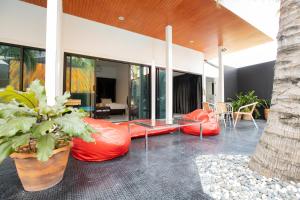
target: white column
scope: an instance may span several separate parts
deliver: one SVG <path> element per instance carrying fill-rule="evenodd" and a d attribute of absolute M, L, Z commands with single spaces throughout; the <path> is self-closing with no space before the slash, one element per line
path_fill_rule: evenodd
<path fill-rule="evenodd" d="M 47 101 L 48 105 L 53 105 L 55 102 L 55 97 L 62 94 L 62 87 L 63 83 L 62 78 L 63 68 L 61 44 L 61 34 L 62 12 L 62 0 L 47 0 L 47 13 L 46 36 L 46 55 L 45 78 L 45 86 L 47 94 Z"/>
<path fill-rule="evenodd" d="M 151 70 L 151 119 L 154 120 L 156 119 L 156 72 L 155 63 L 156 62 L 152 61 Z"/>
<path fill-rule="evenodd" d="M 203 62 L 202 77 L 202 93 L 203 97 L 202 95 L 203 101 L 204 102 L 206 102 L 206 82 L 205 67 L 205 62 Z"/>
<path fill-rule="evenodd" d="M 219 69 L 218 74 L 219 74 L 217 82 L 217 102 L 224 102 L 224 72 L 223 55 L 223 48 L 224 47 L 220 46 L 218 48 L 218 55 L 219 65 Z"/>
<path fill-rule="evenodd" d="M 173 70 L 172 72 L 173 65 L 172 67 L 173 64 L 172 59 L 173 61 L 172 54 L 172 26 L 168 25 L 166 28 L 165 33 L 166 31 L 166 118 L 167 122 L 171 122 L 171 121 L 173 117 Z"/>

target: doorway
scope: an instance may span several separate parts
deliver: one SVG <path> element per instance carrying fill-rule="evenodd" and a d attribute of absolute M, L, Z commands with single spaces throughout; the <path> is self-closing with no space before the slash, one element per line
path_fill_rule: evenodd
<path fill-rule="evenodd" d="M 197 109 L 202 107 L 202 76 L 200 75 L 183 72 L 178 71 L 174 71 L 173 74 L 173 110 L 174 116 L 179 116 L 193 111 Z"/>
<path fill-rule="evenodd" d="M 215 85 L 215 80 L 214 78 L 206 77 L 206 101 L 210 103 L 213 103 L 214 105 L 215 99 L 215 89 L 216 89 L 215 87 L 216 83 Z"/>
<path fill-rule="evenodd" d="M 156 119 L 165 119 L 166 115 L 166 70 L 162 68 L 156 68 L 156 104 L 155 102 L 156 108 Z"/>
<path fill-rule="evenodd" d="M 95 73 L 96 75 L 96 108 L 95 110 L 97 113 L 95 117 L 105 118 L 106 119 L 113 122 L 117 122 L 128 121 L 129 117 L 128 100 L 129 92 L 128 87 L 129 83 L 128 74 L 129 68 L 129 64 L 114 61 L 98 59 L 96 61 Z M 107 111 L 107 113 L 104 112 Z"/>
<path fill-rule="evenodd" d="M 151 84 L 150 67 L 148 66 L 143 65 L 131 64 L 130 66 L 130 70 L 129 74 L 130 78 L 129 90 L 130 94 L 129 103 L 129 120 L 142 119 L 149 119 L 151 114 Z"/>
<path fill-rule="evenodd" d="M 151 87 L 150 66 L 143 65 L 111 60 L 104 59 L 81 55 L 66 53 L 65 56 L 64 90 L 71 92 L 71 98 L 80 100 L 81 103 L 78 107 L 89 113 L 91 117 L 96 117 L 101 114 L 100 117 L 113 122 L 118 122 L 139 119 L 150 119 L 151 109 Z"/>

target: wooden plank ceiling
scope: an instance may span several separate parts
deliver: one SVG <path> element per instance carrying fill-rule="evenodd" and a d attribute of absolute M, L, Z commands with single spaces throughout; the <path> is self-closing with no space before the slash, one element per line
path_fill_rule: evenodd
<path fill-rule="evenodd" d="M 169 24 L 173 26 L 173 42 L 182 46 L 204 52 L 206 58 L 217 57 L 217 46 L 222 45 L 230 52 L 252 47 L 272 40 L 272 39 L 230 11 L 223 7 L 216 4 L 215 0 L 121 0 L 63 0 L 63 9 L 65 13 L 117 27 L 131 31 L 163 40 L 165 39 L 165 26 Z M 23 0 L 26 2 L 46 7 L 46 0 Z M 117 17 L 122 16 L 126 19 L 122 22 Z"/>

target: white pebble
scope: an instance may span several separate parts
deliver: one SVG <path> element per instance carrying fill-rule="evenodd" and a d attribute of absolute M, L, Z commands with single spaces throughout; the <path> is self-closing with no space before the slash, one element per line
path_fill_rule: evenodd
<path fill-rule="evenodd" d="M 215 199 L 235 199 L 239 200 L 268 199 L 300 199 L 300 183 L 296 183 L 292 181 L 288 182 L 284 182 L 276 178 L 266 178 L 253 171 L 248 168 L 248 163 L 250 160 L 249 156 L 239 155 L 226 155 L 221 154 L 217 155 L 206 155 L 200 156 L 195 160 L 197 165 L 204 192 L 208 194 Z"/>

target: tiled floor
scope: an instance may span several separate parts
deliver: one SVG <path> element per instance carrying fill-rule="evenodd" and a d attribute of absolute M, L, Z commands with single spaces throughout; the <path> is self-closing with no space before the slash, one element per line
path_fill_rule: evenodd
<path fill-rule="evenodd" d="M 202 191 L 202 187 L 201 182 L 195 162 L 195 158 L 202 154 L 252 154 L 261 135 L 265 122 L 263 121 L 258 121 L 259 128 L 258 130 L 249 122 L 242 121 L 236 129 L 230 128 L 223 128 L 220 135 L 212 137 L 206 137 L 200 142 L 199 137 L 177 133 L 166 135 L 151 137 L 149 140 L 149 151 L 145 152 L 143 138 L 133 140 L 129 153 L 123 157 L 110 161 L 98 163 L 91 163 L 83 162 L 70 158 L 63 181 L 56 186 L 48 190 L 40 192 L 32 193 L 24 192 L 17 176 L 13 162 L 8 158 L 0 167 L 0 199 L 19 199 L 26 200 L 41 199 L 43 200 L 52 199 L 56 200 L 61 199 L 151 199 L 210 199 Z"/>

